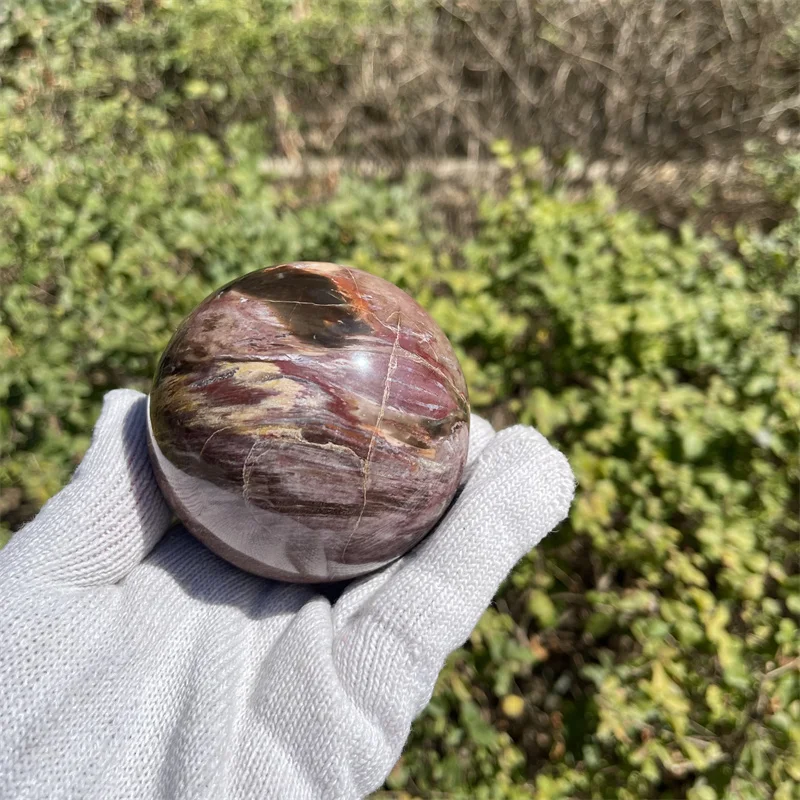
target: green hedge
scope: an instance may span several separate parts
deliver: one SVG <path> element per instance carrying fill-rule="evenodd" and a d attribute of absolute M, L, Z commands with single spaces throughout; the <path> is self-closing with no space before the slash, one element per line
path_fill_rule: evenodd
<path fill-rule="evenodd" d="M 129 20 L 123 4 L 31 3 L 0 27 L 0 403 L 0 502 L 8 534 L 65 482 L 84 451 L 104 392 L 121 384 L 146 390 L 160 352 L 178 321 L 208 292 L 245 270 L 300 257 L 347 261 L 394 280 L 428 306 L 460 351 L 476 409 L 535 425 L 567 452 L 581 482 L 571 519 L 517 567 L 465 647 L 453 655 L 387 786 L 398 791 L 486 798 L 797 798 L 800 773 L 798 430 L 800 423 L 797 304 L 800 275 L 800 212 L 767 234 L 740 230 L 720 239 L 701 238 L 688 227 L 674 238 L 618 206 L 606 189 L 578 201 L 540 187 L 529 177 L 536 151 L 515 158 L 501 146 L 497 155 L 510 173 L 507 194 L 483 199 L 478 233 L 468 242 L 454 242 L 420 200 L 419 187 L 341 180 L 335 190 L 282 188 L 260 165 L 269 146 L 263 127 L 230 110 L 257 87 L 248 77 L 273 29 L 264 15 L 257 35 L 235 27 L 236 14 L 277 13 L 275 25 L 287 24 L 290 3 L 200 2 L 174 24 L 177 4 L 162 1 L 150 27 Z M 765 179 L 797 203 L 797 159 L 766 166 Z M 311 33 L 281 55 L 287 68 L 308 77 L 315 67 Z M 177 53 L 184 53 L 212 126 L 192 130 L 199 107 L 188 102 Z M 128 25 L 141 56 L 129 81 L 113 46 Z M 357 45 L 356 25 L 336 34 L 340 52 Z M 325 10 L 312 3 L 305 24 L 325 26 Z M 352 2 L 341 8 L 360 15 L 369 4 Z M 108 78 L 95 69 L 100 62 L 115 65 Z M 235 87 L 242 90 L 215 90 L 215 79 Z M 144 91 L 156 75 L 173 77 Z"/>

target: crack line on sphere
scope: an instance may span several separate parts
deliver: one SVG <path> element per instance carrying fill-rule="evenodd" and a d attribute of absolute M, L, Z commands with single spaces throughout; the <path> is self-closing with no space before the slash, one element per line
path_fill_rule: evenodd
<path fill-rule="evenodd" d="M 347 271 L 355 287 L 357 295 L 362 304 L 366 306 L 366 303 L 361 293 L 359 285 L 353 272 L 350 268 L 346 268 L 346 272 Z"/>
<path fill-rule="evenodd" d="M 340 307 L 347 304 L 346 302 L 332 303 L 319 303 L 310 301 L 288 300 L 282 300 L 267 298 L 263 298 L 265 303 L 276 304 L 309 305 L 319 307 Z"/>
<path fill-rule="evenodd" d="M 218 429 L 210 434 L 206 440 L 198 456 L 198 459 L 202 459 L 205 448 L 214 436 L 224 431 L 233 429 L 237 426 L 233 425 L 229 425 Z"/>
<path fill-rule="evenodd" d="M 354 527 L 348 537 L 340 558 L 342 563 L 353 536 L 360 526 L 367 504 L 367 493 L 370 469 L 370 464 L 376 440 L 385 412 L 391 387 L 391 378 L 397 366 L 397 352 L 400 336 L 402 312 L 398 309 L 396 332 L 395 339 L 390 356 L 384 386 L 383 395 L 377 421 L 372 433 L 363 469 L 363 495 L 362 506 Z"/>
<path fill-rule="evenodd" d="M 459 398 L 463 397 L 463 393 L 461 392 L 447 373 L 445 366 L 438 357 L 433 349 L 427 349 L 428 354 L 433 354 L 436 360 L 435 364 L 410 351 L 406 347 L 400 347 L 410 360 L 427 367 L 433 370 L 441 380 L 441 384 L 452 391 Z M 390 327 L 376 316 L 375 321 L 383 327 L 390 330 Z"/>
<path fill-rule="evenodd" d="M 250 449 L 247 456 L 244 461 L 242 471 L 242 484 L 243 482 L 242 491 L 243 498 L 246 502 L 250 502 L 247 494 L 249 487 L 250 477 L 252 470 L 252 466 L 249 473 L 247 470 L 248 463 L 253 452 L 259 443 L 259 439 L 256 439 Z"/>
<path fill-rule="evenodd" d="M 245 508 L 251 520 L 255 523 L 255 527 L 250 529 L 246 534 L 246 538 L 248 545 L 254 544 L 259 531 L 263 530 L 264 521 L 257 518 L 254 509 L 258 508 L 259 511 L 263 512 L 263 509 L 250 502 L 245 496 L 243 491 L 243 497 L 245 497 Z M 270 447 L 268 445 L 264 450 L 255 460 L 251 466 L 248 475 L 251 475 L 253 470 L 258 463 L 269 451 Z M 258 439 L 255 443 L 258 444 Z M 252 453 L 252 447 L 250 452 Z M 264 444 L 263 440 L 261 443 Z"/>

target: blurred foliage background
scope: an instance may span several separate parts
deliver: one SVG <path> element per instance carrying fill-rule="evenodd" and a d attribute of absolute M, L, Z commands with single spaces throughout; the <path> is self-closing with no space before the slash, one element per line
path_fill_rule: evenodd
<path fill-rule="evenodd" d="M 476 409 L 501 426 L 517 420 L 536 426 L 569 455 L 580 484 L 570 520 L 516 568 L 466 644 L 452 656 L 385 789 L 386 797 L 563 798 L 791 799 L 800 797 L 800 517 L 798 452 L 800 419 L 800 6 L 793 0 L 442 0 L 8 0 L 0 9 L 0 537 L 7 538 L 64 484 L 85 450 L 104 393 L 117 385 L 147 389 L 157 358 L 179 320 L 211 290 L 246 270 L 299 258 L 343 261 L 378 273 L 404 287 L 429 309 L 459 349 Z"/>

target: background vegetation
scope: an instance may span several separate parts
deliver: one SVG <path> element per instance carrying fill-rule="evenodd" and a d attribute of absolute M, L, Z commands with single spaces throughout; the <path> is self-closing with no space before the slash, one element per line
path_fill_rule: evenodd
<path fill-rule="evenodd" d="M 796 136 L 800 10 L 791 2 L 666 1 L 437 3 L 363 0 L 132 0 L 125 2 L 11 1 L 0 9 L 0 505 L 6 537 L 64 484 L 85 450 L 103 393 L 122 384 L 146 391 L 158 356 L 179 320 L 212 289 L 248 269 L 301 257 L 345 261 L 398 282 L 430 309 L 460 351 L 476 408 L 500 425 L 516 420 L 535 425 L 568 454 L 581 484 L 570 520 L 517 567 L 465 646 L 452 656 L 386 791 L 495 798 L 800 798 L 800 509 L 798 503 L 800 400 L 800 157 L 774 149 Z M 621 156 L 657 163 L 677 158 L 687 175 L 700 158 L 728 159 L 712 181 L 691 192 L 684 219 L 661 228 L 604 186 L 575 186 L 565 179 L 576 163 Z M 448 187 L 428 174 L 390 180 L 355 177 L 344 165 L 288 180 L 273 159 L 355 154 L 400 161 L 411 156 L 486 156 L 492 146 L 492 184 L 447 206 Z M 759 188 L 759 215 L 742 214 L 741 198 L 708 218 L 701 209 L 727 202 L 719 187 L 727 180 Z M 602 173 L 634 205 L 629 168 Z"/>

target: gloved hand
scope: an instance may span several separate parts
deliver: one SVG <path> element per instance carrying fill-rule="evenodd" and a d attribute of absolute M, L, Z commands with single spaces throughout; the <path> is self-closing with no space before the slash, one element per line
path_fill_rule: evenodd
<path fill-rule="evenodd" d="M 403 558 L 377 573 L 349 584 L 334 604 L 320 588 L 283 584 L 251 576 L 225 563 L 177 525 L 166 532 L 172 517 L 152 475 L 146 443 L 145 397 L 123 389 L 108 394 L 89 451 L 69 484 L 0 553 L 0 798 L 136 798 L 357 798 L 379 787 L 399 757 L 414 717 L 426 706 L 447 655 L 464 642 L 513 564 L 566 516 L 573 492 L 573 477 L 565 458 L 533 429 L 517 426 L 495 434 L 487 422 L 473 417 L 469 461 L 463 491 L 435 532 Z"/>

